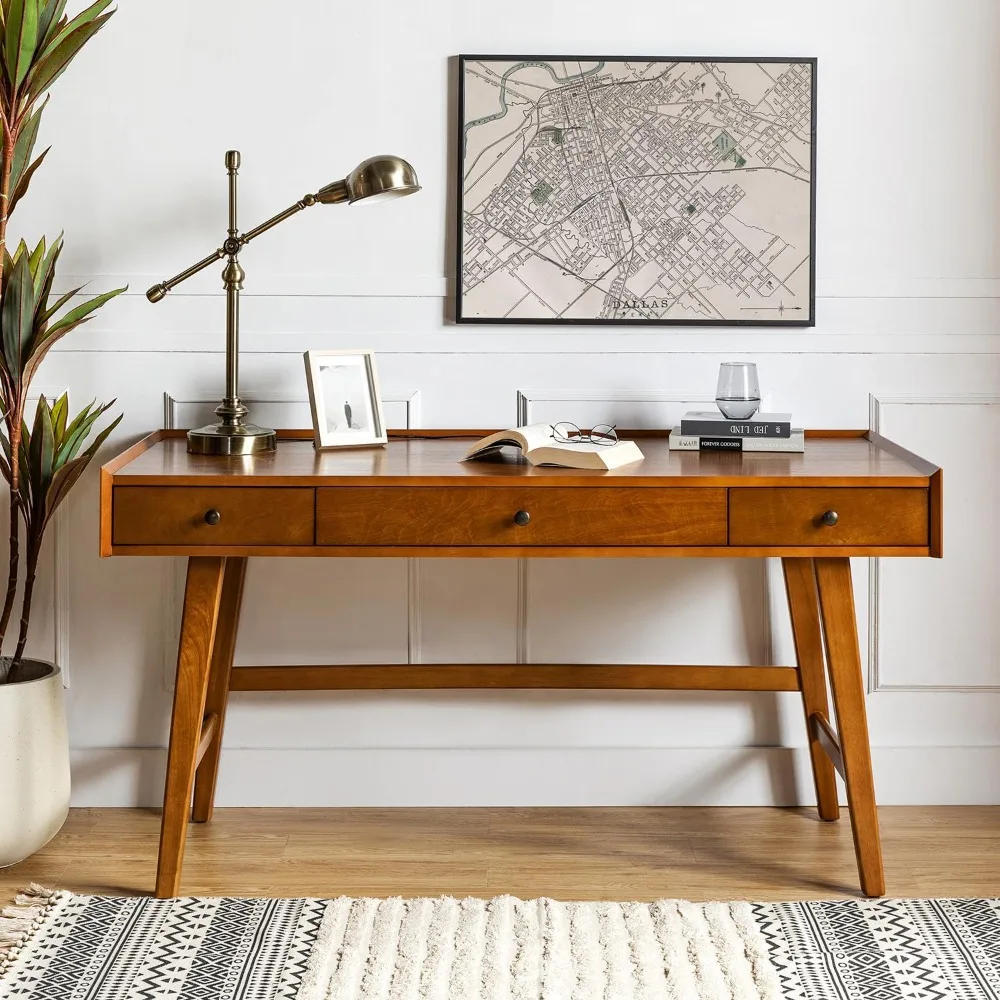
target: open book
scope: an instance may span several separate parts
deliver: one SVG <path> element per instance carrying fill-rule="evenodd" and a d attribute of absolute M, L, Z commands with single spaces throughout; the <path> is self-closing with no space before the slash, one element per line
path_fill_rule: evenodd
<path fill-rule="evenodd" d="M 609 470 L 642 460 L 644 456 L 634 441 L 619 441 L 611 445 L 599 445 L 589 442 L 565 443 L 554 440 L 552 425 L 535 424 L 496 432 L 470 446 L 462 461 L 485 457 L 496 453 L 506 446 L 518 448 L 532 465 L 553 465 L 571 468 L 602 470 Z"/>

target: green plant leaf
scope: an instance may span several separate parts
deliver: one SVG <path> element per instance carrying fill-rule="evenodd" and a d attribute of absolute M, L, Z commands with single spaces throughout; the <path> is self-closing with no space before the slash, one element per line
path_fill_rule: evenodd
<path fill-rule="evenodd" d="M 33 425 L 29 433 L 26 426 L 22 432 L 21 451 L 28 459 L 23 463 L 20 487 L 23 515 L 29 547 L 33 541 L 40 542 L 40 536 L 35 530 L 44 518 L 44 501 L 52 476 L 52 464 L 54 456 L 54 442 L 51 411 L 45 398 L 41 397 L 36 408 Z"/>
<path fill-rule="evenodd" d="M 74 419 L 64 434 L 60 444 L 59 453 L 63 464 L 74 458 L 102 411 L 92 409 L 96 404 L 96 400 L 88 404 Z"/>
<path fill-rule="evenodd" d="M 63 42 L 67 36 L 79 28 L 92 22 L 107 9 L 114 0 L 98 0 L 71 20 L 67 20 L 55 33 L 50 30 L 51 39 L 41 54 L 46 56 L 57 46 Z M 66 4 L 62 3 L 62 8 L 65 9 Z M 60 10 L 60 20 L 63 14 Z M 107 16 L 115 12 L 111 11 Z"/>
<path fill-rule="evenodd" d="M 42 320 L 46 321 L 60 309 L 72 298 L 80 293 L 85 286 L 77 286 L 59 297 L 53 305 L 43 311 Z"/>
<path fill-rule="evenodd" d="M 52 408 L 52 417 L 54 438 L 57 447 L 65 433 L 68 411 L 68 392 L 64 392 L 56 401 Z"/>
<path fill-rule="evenodd" d="M 10 196 L 8 214 L 12 213 L 20 200 L 26 192 L 32 177 L 35 172 L 44 160 L 51 147 L 47 147 L 32 163 L 23 173 L 19 178 L 16 185 L 13 189 Z"/>
<path fill-rule="evenodd" d="M 95 400 L 79 414 L 67 432 L 61 448 L 65 461 L 73 458 L 88 435 L 95 422 L 114 404 L 115 400 L 90 410 L 97 405 Z"/>
<path fill-rule="evenodd" d="M 73 28 L 74 21 L 70 22 L 53 40 L 42 53 L 29 75 L 27 83 L 27 101 L 32 101 L 49 88 L 52 84 L 64 71 L 83 46 L 107 21 L 112 16 L 113 11 Z"/>
<path fill-rule="evenodd" d="M 48 250 L 46 255 L 38 271 L 35 275 L 35 290 L 36 306 L 35 321 L 36 327 L 43 327 L 48 317 L 46 313 L 48 303 L 51 293 L 51 288 L 54 280 L 56 267 L 62 248 L 62 233 Z"/>
<path fill-rule="evenodd" d="M 37 294 L 38 286 L 37 282 L 39 273 L 40 265 L 44 257 L 46 250 L 46 243 L 44 235 L 29 256 L 29 265 L 33 279 L 33 286 Z"/>
<path fill-rule="evenodd" d="M 11 0 L 5 25 L 4 52 L 8 78 L 13 89 L 19 89 L 28 73 L 36 47 L 38 27 L 38 0 Z"/>
<path fill-rule="evenodd" d="M 37 306 L 39 292 L 43 286 L 46 275 L 46 263 L 48 259 L 49 249 L 46 238 L 42 237 L 32 254 L 30 263 L 33 277 L 33 285 L 35 294 L 36 304 Z"/>
<path fill-rule="evenodd" d="M 38 38 L 38 45 L 44 47 L 48 40 L 51 33 L 56 30 L 65 10 L 67 0 L 47 0 L 39 13 Z"/>
<path fill-rule="evenodd" d="M 24 171 L 31 159 L 40 126 L 41 116 L 48 102 L 48 97 L 44 102 L 37 108 L 22 126 L 15 145 L 11 169 L 11 182 L 12 188 Z"/>
<path fill-rule="evenodd" d="M 65 436 L 67 437 L 75 433 L 80 426 L 90 415 L 92 407 L 96 406 L 96 398 L 86 405 L 72 420 L 69 424 Z M 106 404 L 109 406 L 112 404 Z"/>
<path fill-rule="evenodd" d="M 22 377 L 23 384 L 29 384 L 34 377 L 39 367 L 44 360 L 48 352 L 55 343 L 74 329 L 79 326 L 90 321 L 93 317 L 89 316 L 61 329 L 55 334 L 50 336 L 51 330 L 46 330 L 39 335 L 32 345 L 32 349 L 24 366 Z"/>
<path fill-rule="evenodd" d="M 56 322 L 50 326 L 47 332 L 47 336 L 51 336 L 57 333 L 65 327 L 75 325 L 81 320 L 87 317 L 96 310 L 115 297 L 127 290 L 127 285 L 98 295 L 66 313 Z"/>
<path fill-rule="evenodd" d="M 44 492 L 52 477 L 52 469 L 55 450 L 52 413 L 46 399 L 43 395 L 38 401 L 33 428 L 30 435 L 29 452 L 30 485 L 34 496 Z"/>
<path fill-rule="evenodd" d="M 121 422 L 123 415 L 119 415 L 110 425 L 100 432 L 84 453 L 80 455 L 55 472 L 45 496 L 44 509 L 42 525 L 47 524 L 57 508 L 68 494 L 71 488 L 83 473 L 107 438 Z M 98 411 L 102 413 L 112 405 L 113 403 L 104 404 Z"/>
<path fill-rule="evenodd" d="M 68 463 L 56 472 L 46 494 L 42 519 L 43 526 L 48 523 L 57 508 L 89 465 L 90 458 L 84 453 Z"/>
<path fill-rule="evenodd" d="M 16 256 L 10 279 L 3 287 L 2 319 L 3 331 L 3 354 L 9 370 L 15 377 L 23 374 L 22 357 L 23 345 L 31 339 L 33 330 L 34 291 L 28 256 L 24 253 Z"/>
<path fill-rule="evenodd" d="M 19 473 L 21 484 L 20 493 L 30 489 L 30 470 L 28 464 L 28 443 L 30 440 L 30 431 L 26 424 L 22 418 L 21 425 L 21 435 L 18 454 L 18 461 Z"/>
<path fill-rule="evenodd" d="M 67 313 L 54 324 L 40 332 L 33 342 L 30 355 L 24 364 L 22 375 L 25 385 L 31 380 L 50 348 L 60 339 L 77 327 L 93 318 L 91 314 L 111 299 L 127 290 L 127 285 L 95 297 Z"/>

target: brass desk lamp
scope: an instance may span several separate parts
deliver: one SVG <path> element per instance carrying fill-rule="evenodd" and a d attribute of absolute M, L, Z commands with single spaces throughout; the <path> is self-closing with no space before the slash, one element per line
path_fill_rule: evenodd
<path fill-rule="evenodd" d="M 240 152 L 233 150 L 226 152 L 225 162 L 229 179 L 229 233 L 221 247 L 169 280 L 153 286 L 145 293 L 151 303 L 159 302 L 174 287 L 215 262 L 228 257 L 222 276 L 227 298 L 226 381 L 225 397 L 215 411 L 221 423 L 190 430 L 187 435 L 189 452 L 213 455 L 243 455 L 276 450 L 276 434 L 275 430 L 244 422 L 249 411 L 238 395 L 239 299 L 245 273 L 238 261 L 239 251 L 253 239 L 302 210 L 316 204 L 353 203 L 360 200 L 408 195 L 421 189 L 415 171 L 407 161 L 395 156 L 378 156 L 363 161 L 346 178 L 327 185 L 314 194 L 308 194 L 290 207 L 241 236 L 237 227 L 237 175 L 241 160 Z"/>

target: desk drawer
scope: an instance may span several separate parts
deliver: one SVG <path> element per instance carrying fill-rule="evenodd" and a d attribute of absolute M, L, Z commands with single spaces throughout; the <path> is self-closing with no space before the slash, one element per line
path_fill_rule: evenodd
<path fill-rule="evenodd" d="M 115 545 L 312 545 L 314 536 L 314 490 L 310 488 L 192 487 L 120 487 L 113 492 L 113 539 Z"/>
<path fill-rule="evenodd" d="M 921 488 L 732 488 L 729 500 L 729 541 L 734 546 L 794 545 L 826 546 L 863 545 L 880 546 L 925 546 L 929 544 L 929 491 Z M 835 524 L 823 523 L 826 514 Z"/>
<path fill-rule="evenodd" d="M 597 487 L 507 488 L 462 487 L 322 488 L 317 491 L 317 545 L 498 546 L 657 546 L 726 545 L 726 489 L 708 488 L 615 488 Z M 516 523 L 518 513 L 529 515 L 526 524 Z"/>

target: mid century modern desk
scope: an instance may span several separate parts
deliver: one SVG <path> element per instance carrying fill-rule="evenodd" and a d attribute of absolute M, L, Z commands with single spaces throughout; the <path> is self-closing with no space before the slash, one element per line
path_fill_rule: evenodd
<path fill-rule="evenodd" d="M 183 431 L 160 431 L 148 436 L 103 467 L 101 475 L 101 555 L 188 556 L 156 885 L 159 898 L 178 894 L 188 819 L 205 823 L 212 813 L 228 691 L 469 688 L 549 688 L 801 691 L 820 815 L 825 821 L 839 818 L 835 768 L 845 780 L 862 891 L 872 897 L 885 892 L 849 556 L 940 556 L 942 551 L 942 471 L 884 438 L 861 431 L 811 432 L 805 453 L 733 454 L 669 452 L 665 433 L 641 435 L 644 462 L 606 473 L 529 466 L 510 459 L 461 465 L 458 459 L 478 431 L 413 431 L 393 434 L 386 449 L 314 452 L 310 432 L 283 432 L 277 452 L 245 459 L 187 455 Z M 782 557 L 798 666 L 580 665 L 567 664 L 385 665 L 302 667 L 232 666 L 247 558 L 301 556 L 598 557 Z M 840 733 L 832 725 L 827 692 L 828 672 Z"/>

